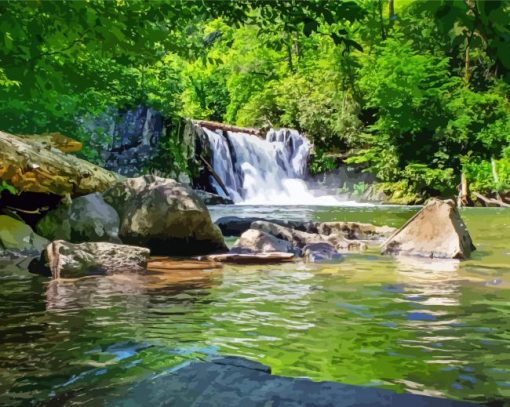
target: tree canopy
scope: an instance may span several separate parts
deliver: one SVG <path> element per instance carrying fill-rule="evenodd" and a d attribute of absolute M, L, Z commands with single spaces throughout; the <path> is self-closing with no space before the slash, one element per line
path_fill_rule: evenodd
<path fill-rule="evenodd" d="M 169 120 L 185 117 L 223 121 L 238 125 L 294 127 L 307 133 L 315 144 L 312 171 L 328 170 L 338 164 L 336 157 L 348 157 L 346 161 L 376 174 L 382 189 L 405 202 L 419 202 L 430 195 L 453 196 L 464 173 L 474 190 L 493 195 L 510 191 L 510 5 L 508 1 L 454 0 L 423 1 L 405 0 L 304 0 L 188 1 L 92 0 L 88 1 L 3 1 L 0 5 L 0 130 L 26 134 L 58 131 L 94 145 L 77 121 L 80 117 L 97 115 L 113 107 L 122 109 L 142 104 L 160 110 Z M 93 147 L 84 152 L 94 161 Z"/>

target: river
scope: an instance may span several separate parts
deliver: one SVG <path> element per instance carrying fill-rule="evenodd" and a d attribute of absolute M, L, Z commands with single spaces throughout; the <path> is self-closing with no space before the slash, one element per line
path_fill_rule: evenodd
<path fill-rule="evenodd" d="M 239 355 L 268 364 L 275 374 L 379 387 L 408 392 L 483 402 L 510 399 L 510 210 L 471 208 L 461 212 L 477 248 L 469 262 L 383 258 L 374 247 L 364 254 L 347 254 L 340 263 L 319 265 L 299 262 L 282 265 L 248 266 L 225 266 L 223 270 L 184 272 L 154 280 L 113 277 L 100 277 L 54 282 L 28 273 L 13 262 L 0 264 L 0 404 L 9 405 L 45 404 L 96 405 L 108 394 L 121 394 L 129 384 L 197 358 L 206 358 L 212 355 Z M 211 209 L 212 216 L 234 215 L 327 221 L 350 220 L 400 226 L 418 209 L 411 207 L 292 207 L 220 206 Z"/>

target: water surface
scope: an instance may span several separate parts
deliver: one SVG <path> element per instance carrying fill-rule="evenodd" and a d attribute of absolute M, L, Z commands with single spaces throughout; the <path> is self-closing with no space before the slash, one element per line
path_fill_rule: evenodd
<path fill-rule="evenodd" d="M 471 260 L 463 262 L 392 258 L 379 256 L 375 248 L 366 253 L 349 255 L 337 264 L 309 265 L 301 262 L 270 266 L 227 266 L 223 269 L 175 273 L 167 276 L 129 278 L 122 276 L 51 282 L 44 278 L 31 275 L 13 263 L 0 265 L 0 405 L 23 405 L 54 400 L 56 404 L 95 405 L 106 395 L 122 394 L 129 384 L 195 359 L 221 354 L 239 355 L 270 365 L 276 374 L 388 388 L 394 390 L 484 402 L 510 398 L 510 210 L 472 208 L 461 212 L 478 249 Z M 352 220 L 399 226 L 415 213 L 416 208 L 396 207 L 335 208 L 313 207 L 236 207 L 212 208 L 212 216 L 233 215 L 315 220 Z"/>

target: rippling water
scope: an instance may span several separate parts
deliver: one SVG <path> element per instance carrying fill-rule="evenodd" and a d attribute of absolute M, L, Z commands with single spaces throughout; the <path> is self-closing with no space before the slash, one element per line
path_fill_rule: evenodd
<path fill-rule="evenodd" d="M 347 255 L 341 263 L 324 265 L 291 264 L 241 267 L 225 266 L 223 270 L 205 270 L 130 278 L 123 276 L 101 277 L 53 282 L 41 277 L 31 275 L 13 263 L 0 265 L 0 404 L 17 405 L 44 403 L 95 405 L 107 395 L 121 394 L 130 383 L 184 363 L 188 360 L 218 354 L 241 355 L 269 365 L 276 374 L 388 388 L 394 390 L 485 402 L 510 398 L 510 210 L 488 209 L 468 209 L 462 213 L 478 249 L 471 260 L 464 262 L 388 258 L 379 256 L 375 248 L 364 254 Z M 416 208 L 312 208 L 217 207 L 211 211 L 215 218 L 238 210 L 243 216 L 254 215 L 302 219 L 367 221 L 398 226 L 415 213 Z"/>

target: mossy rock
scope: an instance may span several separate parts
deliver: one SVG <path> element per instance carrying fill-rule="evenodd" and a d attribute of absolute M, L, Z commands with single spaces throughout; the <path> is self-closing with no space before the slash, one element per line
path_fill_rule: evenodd
<path fill-rule="evenodd" d="M 48 240 L 38 235 L 26 224 L 7 215 L 0 215 L 0 256 L 8 257 L 31 256 L 39 256 L 45 247 L 49 244 Z"/>

